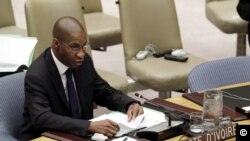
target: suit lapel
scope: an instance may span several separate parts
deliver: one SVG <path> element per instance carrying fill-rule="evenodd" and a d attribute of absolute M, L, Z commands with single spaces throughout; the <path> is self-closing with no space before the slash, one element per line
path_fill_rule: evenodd
<path fill-rule="evenodd" d="M 70 109 L 69 105 L 67 101 L 65 92 L 62 82 L 61 77 L 54 61 L 52 57 L 51 51 L 50 47 L 49 50 L 48 48 L 45 55 L 45 59 L 50 72 L 51 80 L 56 90 L 56 92 L 59 96 L 67 109 L 70 111 Z"/>

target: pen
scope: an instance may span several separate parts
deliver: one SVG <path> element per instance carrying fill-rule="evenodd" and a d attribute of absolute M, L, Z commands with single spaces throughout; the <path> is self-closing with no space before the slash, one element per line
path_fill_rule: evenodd
<path fill-rule="evenodd" d="M 123 140 L 123 141 L 127 141 L 128 138 L 126 136 Z"/>

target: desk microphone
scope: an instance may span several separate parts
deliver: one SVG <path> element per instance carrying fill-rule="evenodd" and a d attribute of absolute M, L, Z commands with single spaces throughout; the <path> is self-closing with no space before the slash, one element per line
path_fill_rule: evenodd
<path fill-rule="evenodd" d="M 169 110 L 168 112 L 166 108 L 156 103 L 147 102 L 148 105 L 149 103 L 149 105 L 157 107 L 158 109 L 162 109 L 160 111 L 164 113 L 168 118 L 168 126 L 171 126 L 171 118 Z M 151 101 L 150 100 L 144 97 L 140 94 L 139 93 L 135 93 L 135 96 L 139 98 L 143 99 L 147 101 Z"/>
<path fill-rule="evenodd" d="M 135 93 L 135 96 L 139 98 L 141 98 L 147 101 L 148 101 L 150 100 L 144 97 L 140 94 L 139 93 Z"/>
<path fill-rule="evenodd" d="M 168 121 L 163 123 L 158 124 L 151 127 L 146 128 L 136 132 L 136 136 L 140 137 L 138 138 L 144 138 L 153 141 L 161 141 L 180 134 L 184 131 L 183 130 L 184 123 L 181 119 L 181 121 L 177 120 L 178 121 L 173 120 L 172 122 L 172 115 L 174 120 L 174 117 L 175 113 L 169 109 L 163 106 L 144 97 L 140 94 L 139 93 L 135 93 L 135 96 L 142 99 L 146 100 L 146 103 L 145 101 L 144 106 L 158 111 L 162 112 L 168 117 Z M 172 123 L 173 121 L 173 125 Z M 174 113 L 171 113 L 172 112 Z M 165 123 L 167 124 L 164 124 Z"/>

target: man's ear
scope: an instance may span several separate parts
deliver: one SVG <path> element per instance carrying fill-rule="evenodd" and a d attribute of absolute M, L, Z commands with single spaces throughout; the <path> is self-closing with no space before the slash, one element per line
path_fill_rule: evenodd
<path fill-rule="evenodd" d="M 58 48 L 60 43 L 59 44 L 59 40 L 57 38 L 53 38 L 52 45 L 56 48 Z"/>

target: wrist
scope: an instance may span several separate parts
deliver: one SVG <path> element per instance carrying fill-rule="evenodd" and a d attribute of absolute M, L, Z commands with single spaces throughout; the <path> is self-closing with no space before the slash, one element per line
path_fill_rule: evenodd
<path fill-rule="evenodd" d="M 140 105 L 142 104 L 138 101 L 131 101 L 133 102 L 129 102 L 126 106 L 125 112 L 126 111 L 127 112 L 130 106 L 134 104 L 138 104 Z"/>

